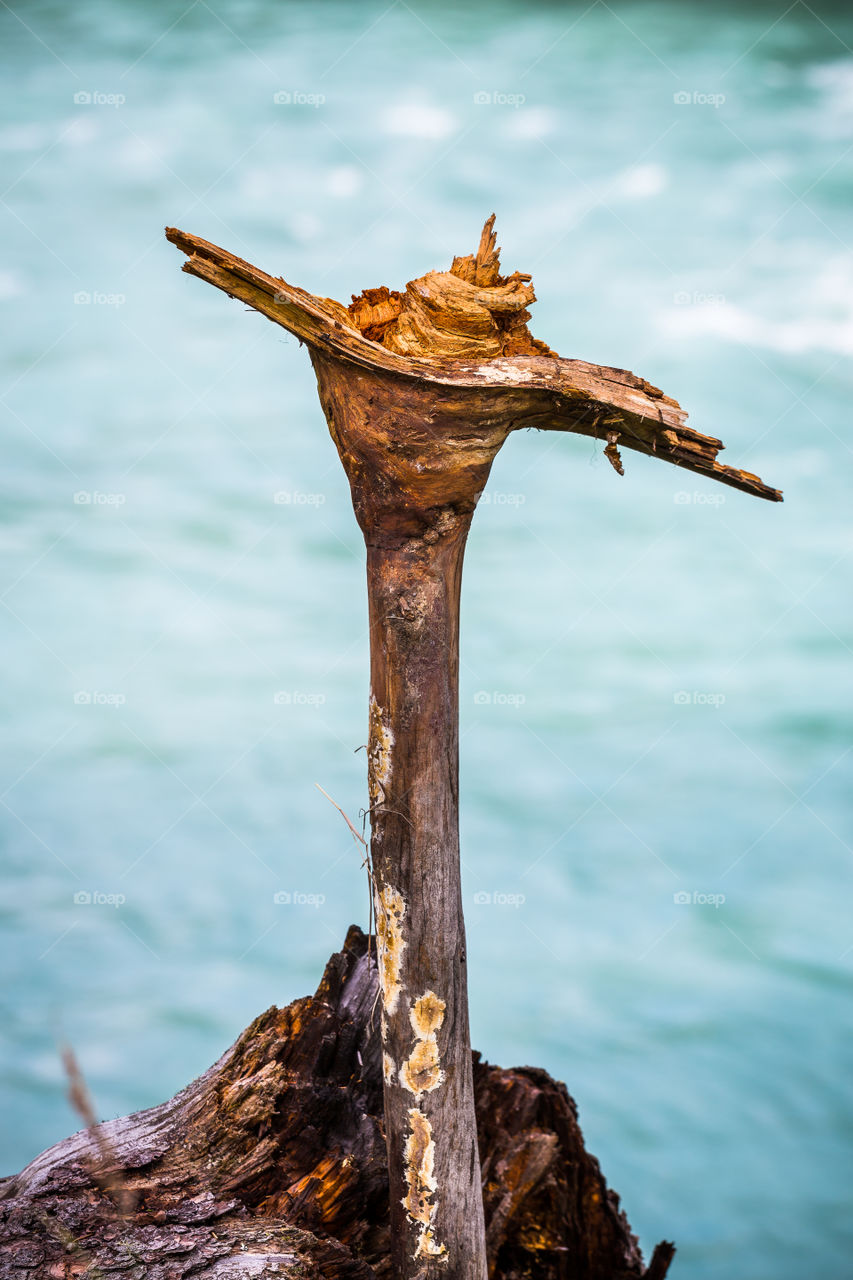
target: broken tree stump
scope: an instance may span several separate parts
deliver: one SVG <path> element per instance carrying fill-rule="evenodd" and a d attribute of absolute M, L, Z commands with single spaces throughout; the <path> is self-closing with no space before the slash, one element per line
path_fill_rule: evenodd
<path fill-rule="evenodd" d="M 165 235 L 188 257 L 183 270 L 242 300 L 307 344 L 328 426 L 350 483 L 354 510 L 366 544 L 371 668 L 368 768 L 370 844 L 380 962 L 384 1094 L 394 1280 L 486 1280 L 488 1248 L 479 1180 L 467 995 L 467 957 L 462 907 L 458 823 L 458 704 L 459 608 L 464 550 L 472 518 L 497 454 L 512 433 L 525 427 L 572 432 L 599 439 L 616 473 L 625 475 L 620 446 L 660 459 L 773 502 L 782 495 L 755 475 L 717 462 L 722 442 L 688 428 L 680 405 L 643 379 L 621 370 L 561 358 L 527 328 L 534 293 L 529 273 L 501 274 L 493 215 L 486 221 L 476 253 L 454 258 L 449 270 L 428 272 L 400 290 L 367 288 L 347 306 L 289 285 L 197 236 L 169 227 Z"/>
<path fill-rule="evenodd" d="M 316 994 L 259 1016 L 214 1066 L 167 1103 L 100 1126 L 97 1143 L 85 1129 L 43 1153 L 17 1175 L 0 1181 L 0 1280 L 190 1280 L 387 1280 L 391 1273 L 388 1178 L 383 1122 L 381 1046 L 375 949 L 354 925 L 342 950 L 331 958 Z M 474 1057 L 474 1081 L 490 1280 L 663 1280 L 672 1256 L 672 1245 L 659 1245 L 647 1270 L 615 1193 L 608 1189 L 595 1159 L 584 1148 L 575 1105 L 563 1085 L 536 1068 L 501 1070 Z"/>

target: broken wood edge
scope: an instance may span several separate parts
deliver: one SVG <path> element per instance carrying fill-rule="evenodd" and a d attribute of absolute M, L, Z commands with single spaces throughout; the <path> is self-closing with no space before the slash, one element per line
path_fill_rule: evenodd
<path fill-rule="evenodd" d="M 784 495 L 752 473 L 719 463 L 716 454 L 725 447 L 721 440 L 685 427 L 686 413 L 677 402 L 629 371 L 561 357 L 529 356 L 502 357 L 485 361 L 437 361 L 401 356 L 371 340 L 347 323 L 348 313 L 340 303 L 315 296 L 281 278 L 273 277 L 216 245 L 176 228 L 166 227 L 166 238 L 188 257 L 182 270 L 211 284 L 280 325 L 309 346 L 363 368 L 382 371 L 410 380 L 473 392 L 499 391 L 517 401 L 517 416 L 511 404 L 512 430 L 534 427 L 583 435 L 664 461 L 768 501 L 781 502 Z"/>
<path fill-rule="evenodd" d="M 388 1280 L 386 1158 L 381 1119 L 381 1074 L 376 949 L 358 926 L 350 927 L 342 950 L 329 959 L 316 994 L 260 1014 L 211 1068 L 165 1103 L 100 1125 L 102 1143 L 87 1128 L 43 1152 L 18 1174 L 0 1179 L 0 1280 L 40 1280 L 46 1276 L 99 1275 L 105 1280 L 186 1280 L 200 1275 L 238 1280 L 276 1275 L 298 1280 Z M 565 1086 L 537 1067 L 497 1068 L 473 1055 L 492 1280 L 535 1274 L 549 1280 L 663 1280 L 675 1248 L 666 1241 L 657 1246 L 647 1268 L 617 1195 L 608 1186 L 595 1157 L 586 1150 L 574 1103 Z M 132 1211 L 122 1218 L 103 1186 L 107 1175 L 138 1195 Z M 90 1166 L 109 1152 L 99 1180 Z"/>

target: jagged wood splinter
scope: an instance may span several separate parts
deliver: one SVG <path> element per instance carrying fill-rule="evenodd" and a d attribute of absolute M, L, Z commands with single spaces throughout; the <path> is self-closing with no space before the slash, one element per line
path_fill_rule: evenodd
<path fill-rule="evenodd" d="M 354 509 L 367 546 L 371 670 L 368 776 L 381 988 L 385 1115 L 390 1182 L 393 1265 L 397 1280 L 486 1280 L 487 1260 L 473 1095 L 458 837 L 458 632 L 462 560 L 469 526 L 496 454 L 512 430 L 530 427 L 571 432 L 603 440 L 610 463 L 622 474 L 621 447 L 650 455 L 760 497 L 779 502 L 781 494 L 750 473 L 717 463 L 721 442 L 685 427 L 685 412 L 659 389 L 625 371 L 560 358 L 528 332 L 528 307 L 535 299 L 528 274 L 501 275 L 491 215 L 476 253 L 408 284 L 404 293 L 370 288 L 348 306 L 306 293 L 199 238 L 169 227 L 166 237 L 189 257 L 182 268 L 246 303 L 289 330 L 308 346 L 326 419 L 351 485 Z"/>

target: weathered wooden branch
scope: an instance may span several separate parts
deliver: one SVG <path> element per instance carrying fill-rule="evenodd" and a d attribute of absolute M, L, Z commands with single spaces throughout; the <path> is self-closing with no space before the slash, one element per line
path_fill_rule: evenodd
<path fill-rule="evenodd" d="M 0 1280 L 190 1280 L 387 1280 L 391 1271 L 387 1168 L 382 1113 L 382 1075 L 375 954 L 362 932 L 353 926 L 342 951 L 331 958 L 316 995 L 260 1015 L 211 1069 L 164 1105 L 101 1125 L 96 1139 L 85 1129 L 40 1155 L 17 1176 L 0 1180 Z M 615 1194 L 608 1190 L 596 1160 L 585 1150 L 575 1107 L 564 1086 L 534 1067 L 504 1070 L 475 1061 L 474 1077 L 490 1280 L 663 1280 L 673 1246 L 659 1245 L 647 1271 Z"/>
<path fill-rule="evenodd" d="M 455 258 L 448 271 L 430 272 L 399 291 L 368 288 L 347 307 L 288 285 L 195 236 L 170 228 L 166 234 L 188 257 L 183 269 L 248 303 L 308 344 L 326 420 L 350 482 L 354 509 L 366 542 L 371 662 L 368 790 L 380 971 L 385 1125 L 387 1141 L 392 1261 L 395 1280 L 486 1280 L 489 1248 L 480 1186 L 467 1001 L 467 968 L 458 837 L 458 658 L 460 589 L 465 540 L 495 457 L 512 431 L 531 427 L 579 433 L 601 439 L 615 471 L 624 474 L 620 445 L 653 456 L 770 500 L 782 496 L 755 476 L 717 463 L 720 441 L 690 430 L 678 404 L 648 382 L 622 371 L 559 358 L 526 327 L 534 294 L 528 274 L 501 275 L 492 217 L 486 222 L 476 254 Z"/>
<path fill-rule="evenodd" d="M 214 244 L 174 228 L 167 228 L 166 237 L 188 256 L 183 269 L 253 307 L 315 349 L 351 365 L 442 388 L 455 389 L 471 413 L 486 408 L 497 385 L 502 431 L 531 427 L 565 431 L 599 439 L 646 454 L 771 501 L 782 501 L 782 494 L 751 473 L 723 465 L 715 460 L 724 443 L 685 426 L 687 415 L 678 403 L 642 378 L 624 370 L 535 353 L 549 348 L 533 339 L 518 355 L 519 345 L 506 344 L 502 351 L 489 341 L 434 345 L 428 352 L 392 339 L 390 348 L 373 338 L 387 336 L 382 322 L 399 320 L 403 296 L 385 288 L 366 291 L 347 308 L 269 275 Z M 407 298 L 437 278 L 451 273 L 431 273 L 406 287 Z M 531 289 L 525 303 L 534 299 Z"/>

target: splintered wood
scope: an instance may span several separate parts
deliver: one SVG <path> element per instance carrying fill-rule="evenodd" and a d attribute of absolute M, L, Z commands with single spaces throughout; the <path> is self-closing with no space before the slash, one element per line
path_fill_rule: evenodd
<path fill-rule="evenodd" d="M 368 338 L 401 355 L 432 359 L 491 359 L 501 356 L 554 356 L 547 344 L 532 337 L 526 325 L 531 316 L 527 308 L 536 300 L 530 275 L 517 272 L 505 278 L 500 273 L 493 214 L 485 224 L 477 254 L 454 258 L 450 271 L 432 271 L 408 284 L 404 294 L 384 288 L 364 290 L 348 307 L 351 323 Z"/>
<path fill-rule="evenodd" d="M 183 269 L 239 299 L 296 335 L 313 349 L 357 367 L 386 372 L 438 388 L 456 388 L 470 418 L 492 403 L 495 388 L 507 393 L 502 407 L 506 422 L 505 433 L 527 427 L 572 432 L 650 456 L 770 501 L 782 501 L 782 494 L 749 471 L 723 465 L 716 459 L 724 443 L 685 426 L 687 416 L 678 403 L 642 378 L 621 369 L 555 356 L 548 346 L 528 333 L 529 308 L 535 297 L 529 275 L 518 272 L 501 277 L 492 216 L 487 220 L 476 254 L 455 258 L 448 271 L 428 272 L 399 292 L 384 286 L 366 289 L 348 305 L 312 294 L 264 272 L 214 244 L 171 227 L 166 237 L 188 256 Z M 623 464 L 610 449 L 607 455 L 621 475 Z"/>
<path fill-rule="evenodd" d="M 680 405 L 651 384 L 624 371 L 561 358 L 528 332 L 529 306 L 536 300 L 529 274 L 501 275 L 493 216 L 487 220 L 476 253 L 454 259 L 449 270 L 428 272 L 398 292 L 382 287 L 365 290 L 348 306 L 308 294 L 193 236 L 170 229 L 166 235 L 189 256 L 184 269 L 245 302 L 292 332 L 308 345 L 323 411 L 350 485 L 354 511 L 365 539 L 371 658 L 368 787 L 381 988 L 379 1007 L 393 1271 L 395 1280 L 487 1280 L 489 1253 L 483 1211 L 468 1014 L 467 959 L 462 904 L 458 817 L 458 714 L 459 614 L 462 567 L 467 534 L 495 458 L 511 432 L 528 427 L 571 432 L 598 439 L 617 474 L 624 474 L 622 449 L 638 451 L 773 501 L 782 496 L 753 475 L 716 462 L 722 442 L 689 429 Z M 549 1156 L 541 1144 L 530 1168 Z"/>

